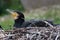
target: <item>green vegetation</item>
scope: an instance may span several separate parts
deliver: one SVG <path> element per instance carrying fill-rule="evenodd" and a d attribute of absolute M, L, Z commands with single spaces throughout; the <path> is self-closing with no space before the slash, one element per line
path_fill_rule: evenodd
<path fill-rule="evenodd" d="M 44 11 L 40 12 L 39 10 L 36 12 L 37 11 L 31 12 L 27 15 L 25 16 L 27 20 L 30 19 L 28 20 L 33 19 L 49 19 L 54 21 L 55 22 L 53 23 L 60 24 L 60 9 L 56 8 L 50 8 L 52 9 L 48 9 L 45 13 Z"/>
<path fill-rule="evenodd" d="M 52 9 L 48 9 L 47 12 L 44 11 L 40 9 L 36 10 L 33 10 L 27 13 L 23 13 L 25 14 L 25 20 L 36 19 L 53 19 L 54 21 L 54 23 L 59 24 L 60 24 L 60 8 L 50 8 Z M 24 9 L 23 5 L 22 5 L 20 0 L 0 0 L 0 16 L 7 14 L 8 14 L 6 11 L 6 9 L 12 9 L 17 10 L 24 11 Z M 11 18 L 9 17 L 11 16 L 6 16 L 8 17 L 3 17 L 3 19 L 0 18 L 0 24 L 4 30 L 9 30 L 13 29 L 14 20 Z M 44 15 L 44 13 L 45 13 L 45 14 Z"/>
<path fill-rule="evenodd" d="M 4 30 L 12 30 L 13 28 L 14 20 L 8 16 L 7 15 L 7 19 L 6 16 L 4 19 L 4 16 L 1 20 L 0 18 L 0 24 Z"/>
<path fill-rule="evenodd" d="M 22 5 L 20 0 L 0 0 L 0 15 L 1 17 L 2 15 L 4 19 L 4 20 L 3 22 L 0 17 L 0 23 L 0 24 L 4 30 L 8 30 L 13 29 L 13 27 L 14 21 L 8 16 L 6 17 L 8 18 L 4 17 L 4 15 L 7 15 L 9 13 L 5 10 L 7 9 L 11 9 L 16 10 L 24 11 L 23 5 Z"/>
<path fill-rule="evenodd" d="M 56 9 L 52 9 L 48 10 L 46 14 L 44 15 L 46 19 L 53 19 L 56 24 L 60 24 L 60 9 L 54 8 Z"/>
<path fill-rule="evenodd" d="M 36 19 L 53 19 L 56 24 L 60 24 L 60 9 L 50 9 L 46 12 L 47 13 L 43 15 L 39 14 L 42 12 L 38 12 L 38 14 L 33 12 L 31 13 L 30 11 L 29 15 L 25 13 L 26 15 L 25 16 L 25 20 Z M 7 16 L 7 19 L 6 17 L 4 21 L 0 21 L 0 24 L 4 30 L 8 30 L 13 29 L 14 20 L 11 18 L 11 20 L 9 16 Z"/>
<path fill-rule="evenodd" d="M 12 9 L 17 10 L 24 11 L 24 9 L 20 1 L 21 0 L 0 0 L 0 16 L 3 15 L 7 14 L 6 9 L 9 8 L 7 9 Z"/>

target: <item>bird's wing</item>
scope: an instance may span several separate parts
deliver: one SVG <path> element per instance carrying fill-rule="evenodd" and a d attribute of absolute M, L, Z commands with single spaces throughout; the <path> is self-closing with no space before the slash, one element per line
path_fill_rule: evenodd
<path fill-rule="evenodd" d="M 28 27 L 31 23 L 29 21 L 25 21 L 21 26 L 22 27 Z"/>
<path fill-rule="evenodd" d="M 29 21 L 32 23 L 28 26 L 32 26 L 36 27 L 34 26 L 39 27 L 47 27 L 50 26 L 43 21 L 46 21 L 51 24 L 53 25 L 53 21 L 47 20 L 38 20 L 34 19 L 36 20 L 33 19 Z"/>
<path fill-rule="evenodd" d="M 25 21 L 22 25 L 22 27 L 48 27 L 49 25 L 45 23 L 45 22 L 41 20 L 35 20 L 37 19 L 33 20 Z M 48 23 L 53 24 L 53 22 L 48 20 L 46 20 Z"/>

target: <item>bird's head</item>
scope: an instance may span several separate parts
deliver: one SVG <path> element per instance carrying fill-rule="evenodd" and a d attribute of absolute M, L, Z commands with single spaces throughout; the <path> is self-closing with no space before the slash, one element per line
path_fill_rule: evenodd
<path fill-rule="evenodd" d="M 24 19 L 24 16 L 22 12 L 15 10 L 13 10 L 7 9 L 8 12 L 11 13 L 11 14 L 14 19 L 15 20 L 20 19 Z"/>

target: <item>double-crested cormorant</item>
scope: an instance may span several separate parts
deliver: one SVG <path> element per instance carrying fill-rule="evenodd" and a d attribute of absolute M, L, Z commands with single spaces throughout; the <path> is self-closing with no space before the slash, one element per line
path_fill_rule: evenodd
<path fill-rule="evenodd" d="M 48 25 L 44 22 L 42 20 L 29 20 L 29 21 L 25 21 L 25 17 L 24 17 L 24 14 L 21 12 L 20 11 L 15 11 L 15 10 L 12 11 L 12 10 L 6 10 L 11 13 L 14 18 L 15 24 L 14 24 L 14 27 L 16 27 L 16 28 L 21 28 L 21 27 L 30 27 L 31 26 L 32 27 L 32 26 L 37 26 L 37 27 L 46 27 L 50 25 Z M 51 21 L 48 21 L 49 23 L 53 24 Z M 46 20 L 47 21 L 47 20 Z"/>

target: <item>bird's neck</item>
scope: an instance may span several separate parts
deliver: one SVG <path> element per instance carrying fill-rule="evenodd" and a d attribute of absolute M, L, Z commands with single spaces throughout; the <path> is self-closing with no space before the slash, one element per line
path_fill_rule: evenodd
<path fill-rule="evenodd" d="M 21 27 L 21 26 L 25 20 L 23 19 L 18 19 L 16 20 L 15 21 L 15 25 L 13 26 L 17 27 Z"/>

